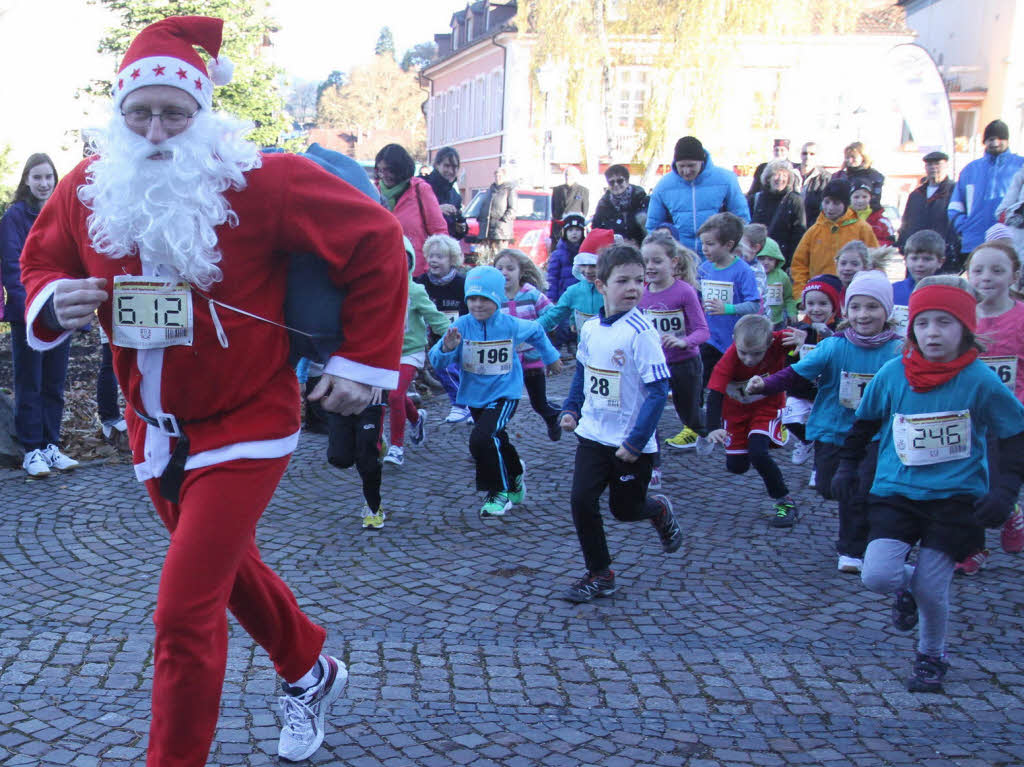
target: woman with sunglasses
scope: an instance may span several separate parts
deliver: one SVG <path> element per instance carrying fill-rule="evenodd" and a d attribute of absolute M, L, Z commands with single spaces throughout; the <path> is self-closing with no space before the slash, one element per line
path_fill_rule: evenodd
<path fill-rule="evenodd" d="M 629 183 L 629 170 L 623 165 L 617 164 L 609 167 L 605 172 L 608 189 L 597 204 L 592 223 L 593 229 L 610 229 L 624 238 L 632 241 L 639 246 L 646 234 L 645 227 L 648 196 L 643 188 Z"/>

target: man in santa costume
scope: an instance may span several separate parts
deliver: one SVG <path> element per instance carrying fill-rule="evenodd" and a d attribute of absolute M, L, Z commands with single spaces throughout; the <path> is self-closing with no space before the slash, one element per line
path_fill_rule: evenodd
<path fill-rule="evenodd" d="M 286 584 L 262 562 L 253 538 L 257 522 L 272 496 L 299 438 L 298 386 L 287 361 L 289 341 L 283 323 L 288 253 L 316 253 L 345 297 L 340 316 L 344 337 L 310 398 L 343 415 L 362 411 L 376 394 L 397 384 L 407 295 L 406 264 L 399 223 L 383 208 L 305 158 L 282 154 L 263 154 L 243 137 L 251 126 L 211 110 L 212 87 L 231 78 L 220 52 L 222 20 L 180 16 L 156 22 L 139 33 L 128 50 L 114 85 L 114 115 L 98 142 L 98 156 L 87 159 L 63 179 L 35 223 L 22 255 L 30 344 L 40 350 L 54 347 L 97 313 L 111 341 L 117 375 L 128 402 L 127 417 L 136 470 L 171 536 L 157 596 L 149 767 L 201 767 L 206 763 L 216 724 L 227 655 L 227 608 L 269 655 L 284 682 L 280 755 L 294 762 L 309 757 L 322 743 L 325 710 L 342 691 L 347 674 L 344 664 L 322 652 L 326 632 L 303 614 Z M 213 56 L 209 72 L 195 45 Z"/>

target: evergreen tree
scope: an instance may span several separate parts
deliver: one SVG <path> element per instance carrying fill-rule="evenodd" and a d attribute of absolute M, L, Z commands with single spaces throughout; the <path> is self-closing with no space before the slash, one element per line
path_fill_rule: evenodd
<path fill-rule="evenodd" d="M 100 53 L 111 53 L 117 67 L 134 36 L 147 25 L 170 16 L 197 15 L 218 17 L 225 20 L 221 53 L 230 58 L 235 66 L 233 78 L 229 84 L 215 88 L 213 96 L 213 107 L 254 122 L 256 127 L 250 135 L 251 140 L 262 146 L 277 145 L 283 133 L 289 130 L 290 124 L 277 83 L 280 71 L 260 55 L 276 26 L 266 13 L 264 0 L 165 0 L 157 4 L 150 0 L 90 0 L 105 6 L 120 17 L 120 23 L 108 30 L 97 46 Z M 94 81 L 86 91 L 97 97 L 108 96 L 113 88 L 110 81 Z"/>
<path fill-rule="evenodd" d="M 377 42 L 374 51 L 375 55 L 380 56 L 389 56 L 393 61 L 395 58 L 395 47 L 392 33 L 388 25 L 381 28 Z"/>

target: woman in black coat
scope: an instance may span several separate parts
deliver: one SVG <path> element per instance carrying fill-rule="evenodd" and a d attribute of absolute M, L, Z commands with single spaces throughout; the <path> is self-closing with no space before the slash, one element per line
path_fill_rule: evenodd
<path fill-rule="evenodd" d="M 460 167 L 460 158 L 457 151 L 451 147 L 444 147 L 435 154 L 433 170 L 425 179 L 432 189 L 438 201 L 442 213 L 448 226 L 449 235 L 456 239 L 462 239 L 467 232 L 468 227 L 462 212 L 462 198 L 455 186 Z"/>
<path fill-rule="evenodd" d="M 775 240 L 785 258 L 785 268 L 788 268 L 795 250 L 807 229 L 803 200 L 797 189 L 797 175 L 788 160 L 780 160 L 769 161 L 762 175 L 762 190 L 756 193 L 752 200 L 751 222 L 765 225 L 768 230 L 768 236 Z"/>
<path fill-rule="evenodd" d="M 629 171 L 625 166 L 617 164 L 609 167 L 604 174 L 609 188 L 597 204 L 592 222 L 592 228 L 610 229 L 624 238 L 632 241 L 639 246 L 646 235 L 645 226 L 648 196 L 642 187 L 629 183 Z"/>

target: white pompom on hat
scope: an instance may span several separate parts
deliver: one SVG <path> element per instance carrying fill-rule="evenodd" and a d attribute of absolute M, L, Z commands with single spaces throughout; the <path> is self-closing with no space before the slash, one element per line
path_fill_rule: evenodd
<path fill-rule="evenodd" d="M 119 107 L 128 94 L 142 87 L 153 85 L 164 85 L 178 88 L 192 95 L 202 108 L 209 109 L 212 103 L 213 86 L 230 82 L 234 66 L 226 56 L 219 56 L 222 41 L 223 19 L 198 16 L 167 17 L 151 24 L 139 32 L 125 53 L 113 91 L 115 106 Z M 196 45 L 211 56 L 210 69 L 197 51 Z"/>

